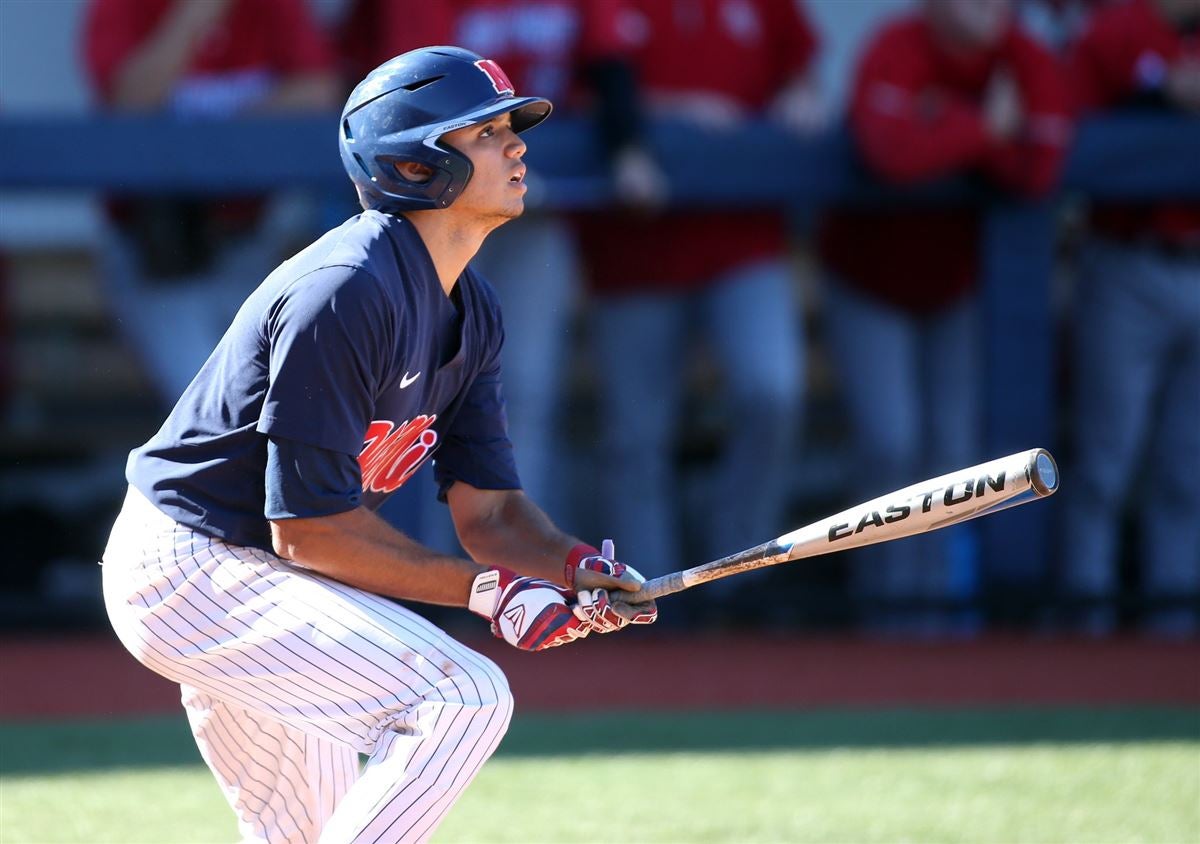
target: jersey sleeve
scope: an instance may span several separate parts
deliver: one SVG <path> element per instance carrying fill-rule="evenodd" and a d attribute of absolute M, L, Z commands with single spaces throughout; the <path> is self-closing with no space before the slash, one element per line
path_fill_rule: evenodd
<path fill-rule="evenodd" d="M 978 107 L 962 99 L 943 95 L 932 97 L 923 92 L 920 49 L 908 29 L 894 27 L 886 31 L 868 48 L 858 72 L 850 105 L 850 126 L 863 156 L 878 174 L 895 183 L 909 184 L 945 176 L 978 163 L 987 151 L 989 141 Z"/>
<path fill-rule="evenodd" d="M 500 490 L 521 488 L 511 444 L 507 432 L 507 421 L 502 392 L 498 347 L 490 362 L 472 383 L 442 445 L 434 456 L 434 468 L 440 499 L 445 500 L 447 489 L 459 480 L 481 489 Z"/>
<path fill-rule="evenodd" d="M 264 515 L 268 520 L 327 516 L 355 509 L 361 502 L 361 473 L 356 459 L 344 453 L 318 448 L 281 437 L 269 437 L 267 446 Z"/>
<path fill-rule="evenodd" d="M 384 350 L 395 346 L 394 309 L 379 284 L 370 274 L 350 267 L 323 268 L 298 279 L 267 313 L 265 330 L 270 348 L 267 391 L 257 427 L 261 433 L 357 457 L 373 411 L 379 384 L 386 378 Z"/>

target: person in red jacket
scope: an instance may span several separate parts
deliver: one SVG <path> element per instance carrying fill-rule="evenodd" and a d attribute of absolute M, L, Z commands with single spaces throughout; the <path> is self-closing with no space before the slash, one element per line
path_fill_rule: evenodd
<path fill-rule="evenodd" d="M 980 350 L 978 325 L 979 213 L 967 208 L 906 208 L 830 212 L 823 225 L 818 246 L 828 274 L 826 319 L 830 350 L 839 372 L 853 435 L 860 494 L 871 495 L 978 461 Z M 849 108 L 849 128 L 867 166 L 881 179 L 896 185 L 914 185 L 957 174 L 972 174 L 998 189 L 1017 195 L 1038 195 L 1054 184 L 1070 133 L 1069 102 L 1062 74 L 1055 60 L 1013 21 L 1010 0 L 924 0 L 918 11 L 887 24 L 868 45 L 859 63 Z M 972 572 L 954 552 L 970 534 L 945 531 L 860 551 L 852 566 L 852 584 L 872 623 L 888 629 L 919 631 L 947 620 L 936 610 L 909 615 L 902 610 L 920 603 L 941 604 L 971 588 Z"/>
<path fill-rule="evenodd" d="M 695 536 L 693 554 L 713 559 L 780 533 L 801 405 L 804 354 L 794 278 L 786 260 L 788 244 L 784 215 L 771 209 L 707 210 L 662 208 L 670 200 L 659 166 L 646 145 L 635 139 L 612 153 L 617 190 L 627 207 L 582 217 L 579 231 L 592 294 L 590 330 L 601 412 L 599 457 L 604 467 L 599 500 L 619 541 L 657 575 L 683 567 L 681 535 Z M 690 124 L 696 144 L 739 127 L 752 118 L 772 118 L 800 132 L 814 127 L 822 113 L 810 72 L 818 41 L 798 3 L 788 0 L 639 0 L 630 2 L 626 25 L 639 39 L 629 55 L 636 72 L 640 102 L 646 116 Z M 728 432 L 709 481 L 710 499 L 686 515 L 679 512 L 680 484 L 673 464 L 686 384 L 685 370 L 696 340 L 705 342 L 719 371 Z M 750 167 L 750 162 L 730 162 L 731 167 Z"/>
<path fill-rule="evenodd" d="M 1063 582 L 1066 595 L 1085 606 L 1080 625 L 1086 633 L 1106 633 L 1118 622 L 1118 549 L 1128 490 L 1137 489 L 1140 589 L 1147 608 L 1141 622 L 1150 633 L 1192 635 L 1200 628 L 1197 607 L 1200 602 L 1200 462 L 1200 203 L 1193 200 L 1146 203 L 1096 203 L 1090 210 L 1090 238 L 1083 250 L 1072 316 L 1071 374 L 1074 393 L 1070 433 L 1076 454 L 1066 501 Z M 1125 105 L 1200 115 L 1200 4 L 1194 0 L 1129 0 L 1100 11 L 1071 53 L 1071 76 L 1080 107 L 1089 112 Z"/>
<path fill-rule="evenodd" d="M 182 117 L 225 118 L 240 114 L 336 108 L 338 91 L 332 52 L 310 14 L 306 0 L 91 0 L 86 12 L 82 52 L 100 103 L 110 110 L 122 112 L 160 112 Z M 143 358 L 150 378 L 165 403 L 173 403 L 214 347 L 245 295 L 299 235 L 286 226 L 297 206 L 254 198 L 218 201 L 175 195 L 116 199 L 109 204 L 112 225 L 102 245 L 102 261 L 118 319 Z"/>

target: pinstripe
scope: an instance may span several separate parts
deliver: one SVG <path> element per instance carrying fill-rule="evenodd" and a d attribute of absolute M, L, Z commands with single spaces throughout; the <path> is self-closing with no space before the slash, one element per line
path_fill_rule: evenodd
<path fill-rule="evenodd" d="M 273 672 L 271 667 L 251 653 L 241 650 L 228 654 L 215 651 L 205 654 L 206 659 L 219 660 L 223 663 L 228 663 L 236 670 L 227 673 L 225 677 L 237 677 L 243 667 L 236 660 L 240 656 L 259 668 L 261 672 L 252 671 L 250 675 L 269 678 L 272 682 L 287 683 L 287 693 L 312 704 L 323 717 L 335 721 L 340 721 L 321 706 L 322 702 L 331 703 L 348 718 L 359 722 L 364 726 L 369 726 L 371 720 L 364 716 L 355 716 L 343 707 L 335 697 L 331 700 L 312 696 L 311 691 L 304 683 L 294 679 L 288 674 L 278 674 Z M 216 648 L 228 646 L 197 624 L 194 619 L 171 608 L 172 617 L 188 625 L 197 635 L 205 638 Z M 179 583 L 177 591 L 179 599 L 189 607 L 205 622 L 229 634 L 231 638 L 236 640 L 236 634 L 206 615 L 194 605 L 183 590 L 187 581 Z M 278 698 L 273 694 L 268 694 L 262 683 L 256 683 L 252 691 L 276 700 L 280 706 L 271 710 L 282 716 L 294 711 L 294 707 L 287 697 Z M 257 653 L 278 663 L 306 682 L 310 679 L 306 673 L 286 664 L 274 650 L 256 649 Z M 170 624 L 165 617 L 160 617 L 162 624 L 172 631 L 176 638 L 186 641 L 194 641 L 196 637 L 188 636 Z M 187 651 L 176 648 L 175 652 L 182 658 L 189 656 Z M 210 689 L 219 696 L 226 691 L 223 687 Z M 226 608 L 213 603 L 223 614 L 236 607 Z M 215 555 L 210 545 L 206 550 L 215 561 Z M 242 699 L 251 708 L 256 708 L 253 702 Z M 275 640 L 272 645 L 280 644 Z M 195 569 L 202 568 L 196 564 Z"/>
<path fill-rule="evenodd" d="M 193 620 L 171 608 L 171 615 L 179 621 L 186 623 L 198 634 L 207 636 L 214 645 L 221 644 L 216 638 L 207 634 L 194 624 Z M 177 641 L 195 642 L 194 637 L 187 636 L 173 626 L 165 619 L 161 619 L 164 626 L 171 631 Z M 158 599 L 157 604 L 165 603 L 166 598 L 156 585 L 148 584 L 154 590 Z M 181 659 L 189 656 L 189 651 L 176 647 L 170 649 Z M 186 573 L 185 580 L 177 585 L 167 576 L 167 581 L 176 592 L 186 584 Z M 152 617 L 146 623 L 147 628 L 156 619 Z M 214 658 L 229 659 L 221 654 L 216 654 Z M 209 618 L 197 612 L 205 621 L 212 622 Z M 164 565 L 163 558 L 159 557 L 159 563 L 160 567 Z M 159 640 L 169 644 L 163 637 L 159 636 Z M 194 555 L 188 558 L 194 560 Z M 182 595 L 181 600 L 187 600 Z M 284 699 L 280 699 L 281 704 Z"/>
<path fill-rule="evenodd" d="M 397 661 L 407 670 L 427 684 L 435 685 L 417 669 L 378 642 L 373 641 L 354 628 L 337 620 L 332 611 L 345 609 L 344 607 L 318 606 L 297 596 L 294 591 L 288 594 L 289 601 L 288 606 L 302 606 L 312 610 L 325 622 L 337 623 L 345 637 L 323 631 L 294 613 L 290 615 L 313 633 L 324 633 L 332 639 L 331 645 L 348 650 L 368 666 L 386 673 L 387 679 L 399 684 L 409 691 L 415 699 L 424 696 L 398 675 L 348 645 L 345 636 L 360 640 L 378 653 L 379 658 Z M 316 580 L 322 583 L 323 591 L 329 591 L 326 585 L 334 582 L 306 572 L 301 573 L 272 561 L 266 561 L 281 577 L 292 578 L 298 575 L 302 582 Z M 388 691 L 393 687 L 389 684 L 380 682 L 345 663 L 344 659 L 336 659 L 343 667 L 349 669 L 357 676 Z M 381 636 L 394 641 L 395 633 L 379 625 L 372 624 L 369 618 L 358 618 L 354 620 L 371 625 Z M 257 590 L 253 581 L 248 581 L 241 585 L 243 589 L 259 598 L 269 598 L 268 591 Z M 259 582 L 265 582 L 276 588 L 269 578 L 259 578 Z M 280 626 L 280 630 L 294 634 L 298 631 Z M 381 707 L 386 706 L 380 698 L 374 697 L 375 702 Z M 313 647 L 322 658 L 327 655 L 325 651 Z M 276 604 L 276 611 L 287 612 L 287 608 Z M 356 691 L 366 693 L 365 689 L 354 687 Z M 260 617 L 260 613 L 250 610 Z"/>
<path fill-rule="evenodd" d="M 500 670 L 487 658 L 470 650 L 399 604 L 291 566 L 266 552 L 227 544 L 179 526 L 131 492 L 105 555 L 105 598 L 119 638 L 144 665 L 184 685 L 184 701 L 201 752 L 228 797 L 246 841 L 348 843 L 426 840 L 502 739 L 512 714 L 511 694 Z M 370 754 L 360 774 L 358 752 Z"/>
<path fill-rule="evenodd" d="M 255 718 L 254 713 L 246 712 L 241 719 L 223 719 L 218 722 L 218 727 L 228 728 L 230 740 L 237 741 L 235 731 L 240 732 L 246 743 L 238 743 L 234 745 L 240 753 L 241 757 L 247 760 L 247 768 L 254 767 L 263 768 L 268 774 L 273 771 L 259 760 L 259 754 L 253 754 L 247 744 L 261 751 L 261 756 L 291 763 L 294 773 L 299 774 L 299 767 L 286 751 L 276 737 L 275 741 L 278 749 L 274 754 L 245 729 L 247 722 L 259 727 L 259 735 L 274 738 L 262 730 L 260 722 Z M 294 801 L 284 801 L 285 811 L 296 829 L 312 829 L 312 820 L 295 780 L 284 775 L 284 764 L 279 764 L 276 771 L 282 780 L 288 783 Z M 302 824 L 292 813 L 290 807 L 296 801 L 304 812 L 306 823 Z M 277 792 L 281 789 L 268 786 L 268 792 Z M 270 801 L 270 804 L 274 810 L 274 801 Z"/>
<path fill-rule="evenodd" d="M 154 652 L 160 659 L 155 661 L 165 676 L 177 682 L 186 681 L 212 694 L 232 697 L 249 708 L 261 707 L 263 702 L 253 697 L 249 697 L 235 690 L 231 690 L 222 685 L 218 685 L 213 675 L 187 668 L 188 663 L 184 661 L 186 654 L 178 649 L 170 648 L 168 652 L 155 646 L 154 640 L 149 637 L 142 637 L 139 641 L 142 646 Z M 276 697 L 269 688 L 255 690 L 265 698 L 275 700 L 279 706 L 271 710 L 281 715 L 288 710 L 288 703 L 285 698 Z M 171 626 L 169 622 L 160 618 L 159 622 L 177 636 L 182 635 Z M 155 633 L 151 623 L 147 622 L 145 626 L 150 633 Z M 172 659 L 167 653 L 174 653 L 176 658 Z M 203 667 L 214 668 L 208 665 Z"/>
<path fill-rule="evenodd" d="M 450 760 L 457 754 L 470 733 L 475 717 L 472 713 L 464 709 L 455 712 L 445 730 L 446 740 L 437 746 L 437 750 L 444 751 L 451 735 L 457 735 L 453 748 L 441 754 L 441 766 L 422 791 L 408 796 L 407 803 L 402 806 L 391 806 L 388 813 L 397 815 L 385 832 L 401 819 L 414 806 L 423 800 L 430 791 L 440 782 Z M 406 785 L 406 791 L 413 791 L 424 781 L 429 765 L 438 761 L 438 754 L 431 752 Z M 461 716 L 465 716 L 467 723 L 459 727 L 458 722 Z"/>
<path fill-rule="evenodd" d="M 486 699 L 479 692 L 476 672 L 465 670 L 463 665 L 470 665 L 489 678 L 493 698 L 500 694 L 494 679 L 501 675 L 499 670 L 490 660 L 447 637 L 419 616 L 410 615 L 406 618 L 395 611 L 399 609 L 394 603 L 366 592 L 361 603 L 372 608 L 380 615 L 399 625 L 414 638 L 438 650 L 440 656 L 453 657 L 452 664 L 472 683 L 478 703 Z M 332 587 L 335 591 L 345 591 L 348 587 L 334 583 Z M 409 621 L 417 622 L 409 627 Z M 502 683 L 506 690 L 508 683 Z"/>
<path fill-rule="evenodd" d="M 286 678 L 290 688 L 296 690 L 298 697 L 319 707 L 319 701 L 325 701 L 331 703 L 348 718 L 369 724 L 369 719 L 351 714 L 339 701 L 337 692 L 316 678 L 322 676 L 321 672 L 307 672 L 290 663 L 281 656 L 281 651 L 292 655 L 309 667 L 330 671 L 334 664 L 331 659 L 328 666 L 322 666 L 299 655 L 287 645 L 283 637 L 273 637 L 271 650 L 263 652 L 264 659 L 260 661 L 248 649 L 238 649 L 230 659 L 240 658 L 269 671 L 274 682 L 281 682 Z M 238 636 L 235 631 L 210 619 L 214 627 L 228 634 L 230 639 L 237 641 Z M 210 635 L 213 644 L 219 647 L 227 646 L 227 642 Z M 316 688 L 309 688 L 300 680 L 292 680 L 293 675 L 311 681 Z M 180 598 L 193 610 L 200 611 L 185 595 Z M 288 634 L 293 632 L 279 627 L 278 632 Z M 247 632 L 255 632 L 247 624 Z M 269 667 L 267 662 L 273 662 L 277 665 Z M 325 695 L 318 694 L 318 690 L 329 693 Z M 200 632 L 199 627 L 193 624 L 193 628 Z M 280 666 L 286 672 L 279 672 Z M 359 693 L 363 690 L 355 688 Z"/>
<path fill-rule="evenodd" d="M 293 595 L 290 603 L 310 609 L 315 612 L 326 611 L 325 620 L 338 625 L 347 638 L 352 638 L 361 640 L 377 652 L 381 658 L 398 661 L 403 667 L 430 686 L 435 685 L 416 668 L 353 628 L 339 621 L 330 611 L 337 608 L 331 607 L 321 608 Z M 389 679 L 402 686 L 415 698 L 423 696 L 411 684 L 378 663 L 368 660 L 364 653 L 351 649 L 343 637 L 332 637 L 337 645 L 352 652 L 366 664 L 383 672 Z M 344 665 L 356 675 L 367 681 L 379 685 L 377 681 L 348 665 Z M 252 584 L 246 584 L 246 590 L 260 597 L 265 597 L 264 593 L 256 591 Z M 306 623 L 307 628 L 315 633 L 319 631 L 315 626 Z M 386 704 L 376 696 L 374 701 L 382 708 Z M 375 627 L 381 635 L 387 635 L 387 631 L 380 627 Z M 300 616 L 294 616 L 300 622 Z"/>
<path fill-rule="evenodd" d="M 502 717 L 502 724 L 478 762 L 469 768 L 469 755 L 464 761 L 456 775 L 455 780 L 465 771 L 469 774 L 459 786 L 447 789 L 443 799 L 444 807 L 430 817 L 426 832 L 431 832 L 444 815 L 453 801 L 470 782 L 478 770 L 499 744 L 511 716 L 511 706 L 506 706 Z M 496 693 L 495 678 L 499 676 L 499 670 L 488 660 L 450 640 L 444 643 L 447 649 L 459 652 L 461 656 L 482 669 L 481 673 L 492 683 L 492 691 Z M 367 601 L 386 604 L 389 603 L 374 596 L 368 596 Z M 508 693 L 504 695 L 494 694 L 494 699 L 505 700 Z M 467 673 L 474 684 L 477 674 Z M 407 840 L 408 831 L 406 831 L 399 840 Z M 421 816 L 438 806 L 432 805 Z M 419 822 L 419 817 L 413 824 Z"/>
<path fill-rule="evenodd" d="M 319 784 L 327 782 L 332 783 L 332 787 L 315 789 L 313 794 L 314 806 L 319 819 L 318 828 L 322 828 L 335 810 L 338 803 L 358 777 L 360 765 L 359 754 L 353 749 L 335 745 L 311 736 L 304 736 L 306 743 L 306 761 L 309 766 L 308 776 L 309 781 Z"/>
<path fill-rule="evenodd" d="M 268 773 L 277 772 L 292 792 L 292 801 L 282 800 L 284 810 L 298 831 L 313 831 L 317 828 L 308 810 L 308 794 L 307 777 L 294 757 L 277 737 L 262 729 L 262 718 L 251 712 L 243 718 L 229 720 L 229 731 L 239 730 L 252 747 L 262 750 L 263 759 L 259 759 L 257 754 L 250 754 L 251 764 L 261 767 Z M 276 742 L 278 749 L 274 754 L 251 736 L 245 729 L 246 724 L 257 725 L 261 734 Z M 292 809 L 293 803 L 298 803 L 305 817 L 305 824 L 300 824 L 300 819 L 295 816 Z M 286 767 L 281 762 L 287 762 L 295 774 L 294 778 L 285 776 Z M 250 749 L 243 743 L 239 747 L 245 755 Z M 282 790 L 277 785 L 274 791 L 282 797 Z M 292 746 L 301 749 L 301 759 L 303 750 L 294 742 Z M 276 801 L 271 802 L 274 807 Z"/>
<path fill-rule="evenodd" d="M 401 609 L 393 603 L 358 591 L 332 580 L 325 580 L 328 589 L 346 599 L 354 598 L 354 602 L 358 607 L 368 606 L 377 614 L 387 618 L 390 624 L 404 633 L 407 642 L 414 640 L 438 651 L 438 656 L 443 656 L 449 639 L 422 619 L 408 611 L 392 612 Z M 451 675 L 436 661 L 423 654 L 417 654 L 427 657 L 423 660 L 443 678 L 451 681 L 460 695 L 462 691 L 456 675 Z M 369 615 L 359 620 L 366 626 L 382 635 L 387 635 L 388 629 Z M 395 654 L 382 648 L 356 630 L 355 634 L 376 647 L 380 647 L 381 653 L 388 658 L 397 658 Z M 458 673 L 471 679 L 471 675 L 455 662 Z M 430 683 L 427 678 L 401 660 L 404 665 Z"/>
<path fill-rule="evenodd" d="M 244 804 L 247 797 L 253 798 L 258 805 L 255 813 L 265 812 L 269 805 L 268 797 L 272 791 L 271 786 L 251 774 L 247 768 L 240 750 L 228 734 L 221 734 L 221 720 L 211 702 L 205 703 L 197 701 L 203 708 L 188 708 L 189 720 L 192 724 L 194 734 L 205 739 L 200 746 L 205 759 L 214 770 L 236 774 L 221 783 L 228 792 L 236 792 L 236 799 Z"/>
<path fill-rule="evenodd" d="M 422 820 L 429 816 L 421 834 L 411 836 L 416 839 L 422 839 L 432 832 L 460 793 L 465 790 L 484 763 L 493 754 L 503 737 L 512 714 L 512 707 L 508 706 L 500 714 L 501 724 L 496 728 L 490 718 L 486 732 L 493 734 L 491 741 L 484 746 L 484 752 L 473 762 L 470 754 L 464 757 L 450 785 L 439 799 L 427 805 L 426 809 L 401 834 L 399 840 L 409 840 L 411 832 L 420 827 Z M 472 753 L 482 745 L 477 743 Z M 464 779 L 459 783 L 459 778 L 465 775 Z"/>
<path fill-rule="evenodd" d="M 272 649 L 263 654 L 290 672 L 288 675 L 272 674 L 276 677 L 296 675 L 326 691 L 330 695 L 316 698 L 332 702 L 345 716 L 358 720 L 358 716 L 354 716 L 337 701 L 338 692 L 314 677 L 337 677 L 334 673 L 335 660 L 328 658 L 318 649 L 313 649 L 319 657 L 316 661 L 301 655 L 288 644 L 289 640 L 302 643 L 303 639 L 295 635 L 297 631 L 275 624 L 276 632 L 285 635 L 272 637 Z M 279 654 L 280 649 L 310 667 L 320 668 L 318 672 L 307 672 L 290 663 Z M 237 640 L 239 637 L 236 631 L 212 618 L 206 617 L 214 627 L 227 633 L 231 639 Z M 233 607 L 224 607 L 211 600 L 210 596 L 204 595 L 220 611 L 226 614 L 240 605 L 235 602 Z M 187 597 L 181 594 L 181 599 L 199 614 L 201 610 Z M 252 609 L 247 609 L 243 604 L 239 607 L 245 609 L 251 614 L 266 621 L 266 616 Z M 256 664 L 263 665 L 246 652 L 239 650 L 237 654 L 245 657 Z M 239 619 L 248 633 L 261 633 L 252 626 Z M 303 682 L 295 682 L 296 686 L 305 692 L 316 691 L 306 688 Z M 347 682 L 344 684 L 361 694 L 366 691 Z M 381 708 L 384 704 L 375 697 L 375 701 Z"/>
<path fill-rule="evenodd" d="M 203 717 L 205 730 L 196 730 L 198 738 L 208 739 L 207 747 L 214 752 L 205 758 L 225 790 L 247 840 L 278 839 L 301 842 L 314 841 L 337 801 L 357 774 L 358 758 L 356 753 L 310 736 L 268 716 L 232 707 L 197 692 L 186 699 L 190 721 L 198 728 L 197 721 Z M 266 784 L 271 795 L 269 806 L 276 819 L 272 824 L 264 808 L 257 808 L 248 798 L 263 802 L 258 792 L 246 788 L 244 779 L 262 783 L 255 771 L 262 771 L 268 778 L 278 771 L 278 776 Z M 291 825 L 278 822 L 278 811 L 281 807 Z M 297 803 L 305 822 L 291 809 Z M 283 778 L 289 783 L 286 789 L 279 787 Z"/>
<path fill-rule="evenodd" d="M 402 788 L 406 788 L 419 777 L 429 760 L 444 743 L 425 742 L 416 748 L 416 753 L 407 761 Z M 383 793 L 366 814 L 369 819 L 377 822 L 386 810 L 390 816 L 393 804 L 397 797 L 396 791 L 393 789 Z M 435 736 L 448 734 L 448 728 L 441 728 L 441 721 L 447 709 L 443 706 L 438 706 L 428 733 Z M 364 837 L 368 833 L 369 823 L 359 831 L 354 840 Z M 390 758 L 393 750 L 390 745 L 384 755 Z M 393 744 L 398 740 L 392 739 Z"/>
<path fill-rule="evenodd" d="M 230 781 L 234 788 L 233 802 L 235 806 L 245 806 L 255 825 L 263 829 L 281 829 L 277 811 L 269 799 L 273 791 L 272 786 L 253 775 L 249 769 L 248 765 L 236 746 L 229 746 L 229 736 L 223 736 L 218 732 L 222 719 L 215 719 L 213 732 L 204 734 L 218 769 L 224 771 L 234 771 L 238 774 Z M 255 810 L 242 799 L 242 795 L 252 796 L 259 807 Z M 271 815 L 270 824 L 267 823 L 266 813 L 270 810 Z"/>
<path fill-rule="evenodd" d="M 262 702 L 252 697 L 248 697 L 236 690 L 228 690 L 216 687 L 209 676 L 201 673 L 183 668 L 179 662 L 171 659 L 155 648 L 153 641 L 141 640 L 142 650 L 135 653 L 146 665 L 164 676 L 177 682 L 186 682 L 206 691 L 240 703 L 247 709 L 262 708 Z M 352 733 L 340 737 L 322 726 L 325 722 L 313 722 L 312 728 L 323 733 L 328 740 L 345 742 L 355 740 L 356 736 Z M 282 716 L 287 710 L 286 701 L 279 699 L 280 706 L 272 711 Z M 147 650 L 160 658 L 152 660 L 144 658 Z M 328 724 L 335 725 L 335 721 Z"/>
<path fill-rule="evenodd" d="M 498 708 L 491 710 L 486 724 L 481 726 L 482 735 L 476 737 L 472 748 L 465 753 L 461 752 L 462 744 L 469 736 L 477 716 L 468 714 L 468 723 L 463 727 L 453 750 L 442 753 L 441 768 L 421 793 L 411 796 L 403 807 L 389 805 L 387 814 L 396 816 L 375 838 L 375 842 L 394 840 L 401 841 L 413 840 L 409 833 L 431 812 L 435 825 L 449 808 L 449 804 L 465 788 L 486 759 L 490 757 L 502 736 L 502 728 L 497 731 L 495 723 L 498 718 L 507 727 L 510 708 Z M 448 783 L 445 776 L 449 765 L 455 758 L 461 759 L 460 764 Z M 406 820 L 409 824 L 396 836 L 383 837 Z M 482 742 L 487 749 L 473 765 L 470 761 Z M 424 767 L 411 781 L 413 787 L 420 783 L 425 771 Z M 469 770 L 469 777 L 459 785 L 455 786 L 464 770 Z M 427 799 L 429 793 L 440 787 L 441 793 L 431 801 Z M 415 817 L 409 818 L 409 814 L 422 806 L 426 807 Z M 494 735 L 494 740 L 487 742 L 489 734 Z M 441 811 L 433 811 L 444 803 Z M 446 746 L 443 742 L 439 750 Z"/>
<path fill-rule="evenodd" d="M 224 681 L 226 677 L 215 671 L 208 673 L 202 670 L 183 672 L 182 667 L 188 664 L 188 652 L 175 648 L 171 648 L 178 659 L 164 659 L 169 668 L 168 678 L 177 679 L 182 676 L 189 676 L 189 682 L 217 696 L 223 696 L 240 687 L 235 685 L 231 687 Z M 284 697 L 277 696 L 269 684 L 256 684 L 246 691 L 276 702 L 278 706 L 272 706 L 271 711 L 281 716 L 295 711 L 294 706 Z M 220 653 L 208 654 L 198 668 L 211 670 L 218 667 L 212 663 L 229 663 L 229 667 L 239 671 L 242 667 L 232 658 Z M 158 621 L 178 638 L 184 638 L 182 633 L 173 627 L 166 618 L 159 616 L 146 621 L 145 626 L 150 633 L 156 633 L 153 621 Z M 233 691 L 238 700 L 248 708 L 261 708 L 265 703 L 258 698 Z M 353 738 L 358 735 L 335 718 L 331 718 L 315 701 L 312 706 L 324 716 L 324 723 L 339 724 Z M 250 661 L 262 668 L 265 676 L 270 677 L 270 672 L 266 667 L 251 657 Z M 294 686 L 303 693 L 303 688 L 289 679 L 289 686 Z M 160 656 L 166 656 L 161 650 L 155 649 Z M 153 647 L 151 641 L 145 641 L 146 646 Z"/>

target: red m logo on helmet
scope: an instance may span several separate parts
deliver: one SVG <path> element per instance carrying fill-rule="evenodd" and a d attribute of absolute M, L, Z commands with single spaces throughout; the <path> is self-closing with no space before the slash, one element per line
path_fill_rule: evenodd
<path fill-rule="evenodd" d="M 515 88 L 505 73 L 495 61 L 488 59 L 482 59 L 474 63 L 489 79 L 497 94 L 515 94 Z"/>

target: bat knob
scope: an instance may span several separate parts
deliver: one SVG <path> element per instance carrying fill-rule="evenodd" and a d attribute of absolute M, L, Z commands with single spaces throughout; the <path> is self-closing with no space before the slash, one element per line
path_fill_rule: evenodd
<path fill-rule="evenodd" d="M 1059 483 L 1059 475 L 1056 463 L 1048 451 L 1039 448 L 1031 462 L 1030 481 L 1039 496 L 1048 496 L 1057 490 Z"/>

